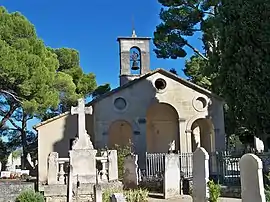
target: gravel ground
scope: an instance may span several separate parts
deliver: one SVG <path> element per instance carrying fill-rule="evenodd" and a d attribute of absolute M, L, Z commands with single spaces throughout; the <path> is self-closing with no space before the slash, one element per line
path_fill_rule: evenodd
<path fill-rule="evenodd" d="M 164 201 L 171 202 L 192 202 L 192 200 L 191 196 L 184 195 L 173 199 L 162 199 L 162 195 L 158 195 L 157 194 L 153 195 L 150 195 L 149 200 L 147 201 L 152 202 L 160 202 Z M 241 199 L 231 198 L 220 198 L 219 202 L 239 202 L 243 201 Z"/>

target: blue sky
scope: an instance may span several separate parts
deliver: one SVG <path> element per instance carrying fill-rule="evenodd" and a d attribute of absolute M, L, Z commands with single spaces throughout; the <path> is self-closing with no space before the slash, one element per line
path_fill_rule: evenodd
<path fill-rule="evenodd" d="M 132 19 L 133 17 L 137 35 L 144 37 L 152 37 L 156 26 L 160 21 L 159 19 L 160 5 L 157 0 L 139 0 L 135 1 L 121 0 L 114 1 L 110 0 L 105 1 L 97 0 L 79 0 L 81 1 L 62 0 L 0 0 L 0 5 L 5 6 L 9 12 L 19 11 L 29 19 L 35 26 L 39 37 L 43 39 L 46 45 L 55 48 L 65 47 L 74 48 L 78 50 L 80 54 L 80 62 L 84 72 L 92 72 L 96 75 L 97 83 L 100 85 L 106 83 L 110 83 L 112 88 L 118 87 L 119 81 L 119 58 L 118 45 L 116 40 L 118 36 L 131 36 L 132 28 Z M 151 53 L 151 69 L 162 68 L 166 69 L 175 68 L 180 76 L 184 77 L 182 70 L 186 59 L 169 60 L 157 59 L 153 51 Z M 189 42 L 199 48 L 198 35 Z M 151 51 L 155 48 L 151 43 Z M 31 125 L 36 123 L 35 120 Z M 189 54 L 193 52 L 188 51 Z"/>

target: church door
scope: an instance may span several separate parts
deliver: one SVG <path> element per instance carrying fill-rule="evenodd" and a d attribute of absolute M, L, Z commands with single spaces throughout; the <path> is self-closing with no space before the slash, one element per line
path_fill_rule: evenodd
<path fill-rule="evenodd" d="M 124 146 L 129 145 L 129 144 L 132 140 L 132 136 L 133 132 L 132 127 L 127 121 L 121 120 L 117 120 L 110 125 L 109 131 L 108 142 L 108 146 L 109 148 L 113 148 L 115 145 Z"/>
<path fill-rule="evenodd" d="M 152 153 L 157 153 L 162 152 L 160 153 L 168 152 L 170 145 L 176 145 L 174 146 L 170 146 L 176 150 L 179 150 L 179 133 L 178 114 L 177 112 L 171 105 L 163 103 L 153 104 L 148 110 L 147 113 L 147 148 L 147 152 Z"/>

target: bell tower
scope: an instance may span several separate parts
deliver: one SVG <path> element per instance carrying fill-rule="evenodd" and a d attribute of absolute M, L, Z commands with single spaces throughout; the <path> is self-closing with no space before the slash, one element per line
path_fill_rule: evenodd
<path fill-rule="evenodd" d="M 120 60 L 120 86 L 121 86 L 149 72 L 150 70 L 150 42 L 151 38 L 149 37 L 137 37 L 134 28 L 131 37 L 118 37 L 117 40 L 119 44 Z"/>

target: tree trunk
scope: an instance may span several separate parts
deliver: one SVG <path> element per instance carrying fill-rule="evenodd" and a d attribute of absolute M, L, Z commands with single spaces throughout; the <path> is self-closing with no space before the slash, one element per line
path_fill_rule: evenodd
<path fill-rule="evenodd" d="M 0 123 L 0 129 L 4 127 L 6 122 L 8 121 L 11 116 L 17 108 L 17 105 L 13 104 L 15 105 L 10 105 L 10 109 L 7 114 L 3 117 Z"/>
<path fill-rule="evenodd" d="M 22 123 L 21 134 L 22 146 L 23 152 L 22 163 L 21 161 L 22 165 L 22 168 L 25 169 L 26 163 L 26 158 L 27 154 L 26 150 L 27 146 L 27 127 L 26 129 L 27 125 L 27 113 L 26 115 L 23 111 Z"/>

